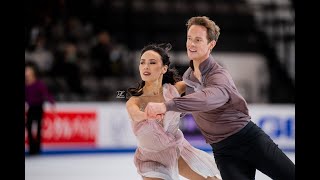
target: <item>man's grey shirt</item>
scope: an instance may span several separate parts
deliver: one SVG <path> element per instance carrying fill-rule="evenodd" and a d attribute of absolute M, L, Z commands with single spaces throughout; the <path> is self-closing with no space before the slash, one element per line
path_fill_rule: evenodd
<path fill-rule="evenodd" d="M 216 143 L 241 130 L 251 119 L 248 112 L 247 103 L 238 91 L 229 73 L 222 66 L 217 63 L 210 54 L 209 58 L 202 62 L 199 66 L 201 74 L 201 83 L 194 75 L 193 60 L 190 61 L 190 66 L 183 75 L 183 80 L 186 84 L 186 95 L 182 97 L 177 97 L 165 103 L 167 111 L 191 112 L 201 132 L 209 144 Z"/>

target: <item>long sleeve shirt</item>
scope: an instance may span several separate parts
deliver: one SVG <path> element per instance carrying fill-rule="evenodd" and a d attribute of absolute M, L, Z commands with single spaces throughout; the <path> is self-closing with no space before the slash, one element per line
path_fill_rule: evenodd
<path fill-rule="evenodd" d="M 47 87 L 42 81 L 38 80 L 33 83 L 29 85 L 25 85 L 25 100 L 29 106 L 40 105 L 44 105 L 42 104 L 46 101 L 48 101 L 52 104 L 56 103 L 53 97 L 49 92 Z"/>
<path fill-rule="evenodd" d="M 199 67 L 201 74 L 201 83 L 193 74 L 194 70 L 193 61 L 190 61 L 190 66 L 183 75 L 183 80 L 186 84 L 186 95 L 182 97 L 177 97 L 165 103 L 167 111 L 191 112 L 201 132 L 209 144 L 216 143 L 239 131 L 249 122 L 251 118 L 249 115 L 246 101 L 244 99 L 239 93 L 229 73 L 212 58 L 211 54 L 208 59 L 200 63 Z"/>

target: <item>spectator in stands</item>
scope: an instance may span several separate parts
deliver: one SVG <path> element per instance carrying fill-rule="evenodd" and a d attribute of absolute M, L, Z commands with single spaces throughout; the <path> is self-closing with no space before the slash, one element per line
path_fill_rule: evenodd
<path fill-rule="evenodd" d="M 52 74 L 57 77 L 63 78 L 63 79 L 66 83 L 70 92 L 79 95 L 83 95 L 84 91 L 82 83 L 81 69 L 79 64 L 78 49 L 76 45 L 72 42 L 66 42 L 63 47 L 63 51 L 61 56 L 57 56 L 56 61 L 52 70 Z"/>
<path fill-rule="evenodd" d="M 145 109 L 148 119 L 153 119 L 163 113 L 184 112 L 191 112 L 207 143 L 212 146 L 215 159 L 223 180 L 250 180 L 255 179 L 256 168 L 273 179 L 286 180 L 291 180 L 295 179 L 295 165 L 279 148 L 267 134 L 251 121 L 246 101 L 239 93 L 229 73 L 223 67 L 219 65 L 211 55 L 211 51 L 215 46 L 220 33 L 220 28 L 211 20 L 207 17 L 203 16 L 190 18 L 187 23 L 187 40 L 186 42 L 187 54 L 190 60 L 190 66 L 183 75 L 183 81 L 187 84 L 186 95 L 182 97 L 175 97 L 168 101 L 160 103 L 156 103 L 150 102 Z"/>
<path fill-rule="evenodd" d="M 110 76 L 112 71 L 111 66 L 111 61 L 110 59 L 112 47 L 111 44 L 111 39 L 109 33 L 106 31 L 102 31 L 97 34 L 97 43 L 92 47 L 91 52 L 92 65 L 93 71 L 94 71 L 97 78 L 102 78 L 108 76 Z"/>
<path fill-rule="evenodd" d="M 33 63 L 27 62 L 25 66 L 25 101 L 26 107 L 25 111 L 26 113 L 26 126 L 28 134 L 29 150 L 29 155 L 35 155 L 41 153 L 41 148 L 42 126 L 42 121 L 44 110 L 44 102 L 49 101 L 54 113 L 55 106 L 55 101 L 52 95 L 50 94 L 48 89 L 44 82 L 39 78 L 39 71 L 37 65 Z M 32 126 L 33 127 L 34 122 L 36 125 L 36 132 L 34 135 Z"/>
<path fill-rule="evenodd" d="M 47 39 L 44 35 L 40 34 L 36 37 L 34 44 L 33 43 L 31 47 L 25 51 L 25 59 L 28 59 L 33 62 L 38 66 L 40 73 L 45 74 L 43 75 L 48 75 L 48 74 L 51 70 L 54 59 L 52 52 L 48 48 L 46 45 L 47 43 Z"/>
<path fill-rule="evenodd" d="M 166 46 L 152 44 L 142 48 L 139 69 L 142 82 L 137 88 L 129 88 L 128 92 L 131 97 L 126 104 L 127 110 L 131 119 L 133 131 L 137 138 L 138 142 L 138 146 L 134 158 L 134 162 L 139 174 L 146 180 L 160 180 L 158 179 L 168 180 L 179 179 L 179 174 L 189 179 L 195 180 L 198 179 L 217 180 L 220 176 L 213 157 L 207 153 L 193 147 L 189 143 L 184 137 L 182 132 L 179 128 L 180 117 L 181 113 L 177 112 L 169 112 L 162 116 L 158 116 L 154 118 L 147 118 L 144 108 L 148 102 L 164 102 L 168 101 L 174 97 L 179 97 L 185 91 L 185 86 L 183 82 L 178 82 L 179 78 L 177 72 L 169 68 L 170 64 L 168 53 L 171 47 L 170 43 Z"/>

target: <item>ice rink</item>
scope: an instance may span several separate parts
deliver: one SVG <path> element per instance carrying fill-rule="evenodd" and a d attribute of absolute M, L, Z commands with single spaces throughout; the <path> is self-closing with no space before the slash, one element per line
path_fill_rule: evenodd
<path fill-rule="evenodd" d="M 27 155 L 25 158 L 25 180 L 141 180 L 140 176 L 136 172 L 135 167 L 133 163 L 133 153 L 89 153 L 87 154 L 60 154 L 44 155 L 28 157 Z M 256 180 L 271 180 L 266 176 L 257 170 L 256 176 Z M 295 153 L 287 153 L 288 157 L 295 163 Z M 181 177 L 181 180 L 186 180 L 185 178 Z"/>

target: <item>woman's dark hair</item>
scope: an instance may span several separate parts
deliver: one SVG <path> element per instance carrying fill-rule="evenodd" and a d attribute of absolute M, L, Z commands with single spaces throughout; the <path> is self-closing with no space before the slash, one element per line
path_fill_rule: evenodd
<path fill-rule="evenodd" d="M 157 52 L 161 57 L 163 64 L 168 66 L 168 68 L 167 72 L 163 75 L 162 85 L 166 83 L 169 83 L 173 85 L 177 82 L 182 80 L 182 79 L 179 75 L 177 70 L 174 68 L 170 68 L 170 58 L 168 54 L 168 51 L 170 51 L 172 47 L 170 43 L 163 43 L 161 44 L 150 44 L 146 46 L 141 50 L 140 57 L 147 51 L 151 50 Z M 144 87 L 145 83 L 144 81 L 139 82 L 141 83 L 137 83 L 137 87 L 128 88 L 127 93 L 127 99 L 128 99 L 132 96 L 139 96 L 143 94 L 142 88 Z"/>

